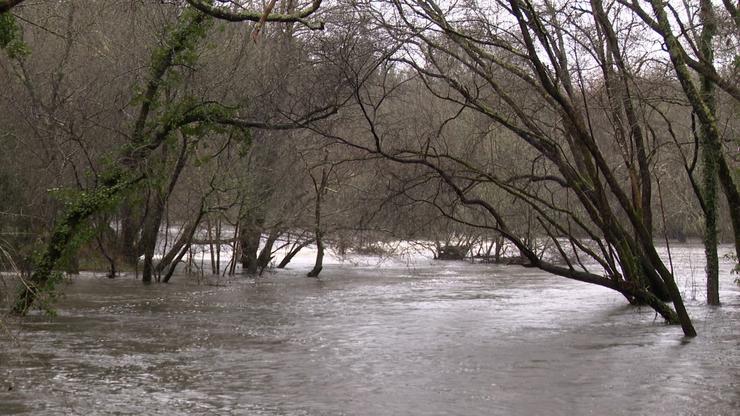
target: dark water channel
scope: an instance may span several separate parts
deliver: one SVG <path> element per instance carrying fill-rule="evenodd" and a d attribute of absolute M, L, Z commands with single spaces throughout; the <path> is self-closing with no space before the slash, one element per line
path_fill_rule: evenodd
<path fill-rule="evenodd" d="M 369 268 L 345 266 L 328 266 L 320 281 L 303 278 L 299 271 L 276 273 L 260 280 L 235 279 L 220 286 L 199 285 L 179 276 L 173 284 L 144 286 L 128 277 L 114 280 L 84 275 L 68 286 L 54 319 L 37 316 L 9 326 L 15 340 L 2 336 L 0 358 L 0 414 L 46 415 L 85 414 L 181 415 L 185 414 L 312 415 L 740 415 L 740 292 L 724 272 L 721 309 L 704 306 L 691 275 L 680 280 L 700 337 L 689 341 L 682 338 L 680 328 L 662 325 L 649 310 L 626 307 L 623 299 L 604 290 L 514 266 L 437 263 L 432 266 Z"/>

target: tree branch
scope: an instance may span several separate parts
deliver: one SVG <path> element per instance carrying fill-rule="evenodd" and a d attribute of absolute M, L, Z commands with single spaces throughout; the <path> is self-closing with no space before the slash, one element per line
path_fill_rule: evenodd
<path fill-rule="evenodd" d="M 260 11 L 246 11 L 240 12 L 232 11 L 222 8 L 213 6 L 201 0 L 187 0 L 190 5 L 204 13 L 219 19 L 234 22 L 250 21 L 263 23 L 267 22 L 300 23 L 312 30 L 324 30 L 324 21 L 308 21 L 305 19 L 315 13 L 321 5 L 322 0 L 313 0 L 309 6 L 294 13 L 287 14 L 279 13 L 270 13 L 270 10 Z"/>

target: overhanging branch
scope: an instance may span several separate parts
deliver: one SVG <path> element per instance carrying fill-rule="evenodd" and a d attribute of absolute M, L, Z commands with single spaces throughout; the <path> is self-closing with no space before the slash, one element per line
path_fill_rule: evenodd
<path fill-rule="evenodd" d="M 293 13 L 274 13 L 250 10 L 244 11 L 234 11 L 211 5 L 201 0 L 187 0 L 190 5 L 204 13 L 219 19 L 234 22 L 240 22 L 244 21 L 259 22 L 299 23 L 312 30 L 324 30 L 324 21 L 309 21 L 305 19 L 315 13 L 321 5 L 322 0 L 313 0 L 310 5 Z"/>

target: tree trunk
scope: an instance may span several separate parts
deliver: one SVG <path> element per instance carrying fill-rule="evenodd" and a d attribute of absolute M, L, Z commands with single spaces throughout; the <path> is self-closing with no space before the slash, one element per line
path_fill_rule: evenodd
<path fill-rule="evenodd" d="M 324 246 L 322 242 L 320 232 L 316 234 L 317 254 L 315 262 L 313 269 L 307 274 L 307 277 L 318 277 L 323 268 Z"/>
<path fill-rule="evenodd" d="M 132 196 L 125 199 L 120 212 L 120 234 L 118 247 L 118 251 L 125 264 L 132 267 L 137 264 L 140 252 L 139 253 L 137 241 L 140 228 L 140 222 L 136 208 L 139 204 L 135 203 Z"/>
<path fill-rule="evenodd" d="M 315 237 L 317 248 L 317 253 L 315 263 L 313 268 L 307 275 L 307 277 L 318 277 L 323 268 L 324 247 L 322 239 L 321 220 L 321 196 L 324 189 L 318 188 L 315 204 Z"/>
<path fill-rule="evenodd" d="M 267 239 L 265 245 L 260 252 L 257 261 L 258 266 L 260 275 L 267 267 L 272 259 L 273 259 L 272 252 L 274 244 L 277 240 L 282 234 L 279 230 L 272 230 Z"/>
<path fill-rule="evenodd" d="M 240 228 L 240 242 L 242 250 L 241 255 L 241 259 L 243 271 L 248 274 L 253 275 L 258 274 L 258 263 L 257 259 L 261 236 L 261 225 L 262 221 L 258 219 L 253 222 L 248 219 L 247 218 Z"/>
<path fill-rule="evenodd" d="M 740 193 L 737 186 L 734 181 L 732 174 L 723 155 L 720 152 L 718 163 L 718 175 L 721 186 L 729 206 L 729 212 L 734 236 L 735 250 L 736 257 L 740 262 Z"/>
<path fill-rule="evenodd" d="M 286 267 L 295 256 L 304 248 L 313 243 L 314 239 L 308 239 L 300 243 L 294 244 L 290 250 L 277 266 L 278 269 L 282 269 Z"/>
<path fill-rule="evenodd" d="M 155 267 L 156 275 L 160 275 L 167 268 L 167 272 L 162 281 L 166 284 L 171 278 L 177 265 L 188 251 L 190 248 L 196 231 L 203 217 L 206 213 L 205 208 L 206 198 L 202 197 L 196 218 L 186 226 L 178 238 L 167 253 L 165 254 Z"/>
<path fill-rule="evenodd" d="M 164 203 L 163 196 L 159 192 L 153 191 L 154 194 L 142 228 L 140 244 L 144 253 L 144 259 L 142 273 L 142 281 L 148 283 L 153 280 L 154 268 L 153 260 L 154 256 L 164 209 Z"/>
<path fill-rule="evenodd" d="M 190 243 L 188 242 L 186 246 L 182 247 L 173 261 L 169 265 L 168 270 L 162 280 L 163 283 L 168 283 L 173 275 L 177 265 L 182 259 L 186 253 L 190 250 Z M 192 241 L 192 237 L 188 241 Z"/>
<path fill-rule="evenodd" d="M 61 281 L 61 274 L 54 271 L 64 253 L 69 247 L 72 240 L 77 234 L 79 230 L 90 217 L 99 212 L 118 196 L 132 186 L 136 181 L 128 181 L 126 177 L 119 175 L 114 176 L 94 189 L 86 192 L 67 208 L 55 224 L 52 234 L 47 245 L 37 261 L 31 277 L 22 288 L 13 307 L 12 312 L 19 315 L 25 315 L 40 293 L 53 293 L 57 284 Z"/>
<path fill-rule="evenodd" d="M 206 225 L 207 231 L 209 252 L 211 267 L 211 274 L 217 274 L 216 265 L 215 253 L 214 246 L 213 226 L 209 216 L 206 220 Z"/>
<path fill-rule="evenodd" d="M 704 241 L 706 258 L 707 298 L 707 303 L 711 305 L 719 305 L 719 264 L 717 248 L 718 244 L 717 218 L 718 214 L 717 180 L 718 174 L 718 162 L 721 152 L 721 148 L 718 138 L 714 138 L 707 123 L 702 122 L 700 131 L 702 147 L 704 202 L 706 207 L 705 216 L 705 232 Z M 699 48 L 704 60 L 709 63 L 713 62 L 713 50 L 712 41 L 716 27 L 711 1 L 707 0 L 701 0 L 700 7 L 700 17 L 703 23 Z M 716 103 L 713 82 L 704 75 L 700 75 L 700 93 L 708 112 L 716 114 Z"/>
<path fill-rule="evenodd" d="M 109 264 L 109 270 L 108 277 L 112 279 L 116 277 L 116 265 L 115 258 L 109 254 L 105 247 L 104 240 L 106 234 L 109 229 L 108 224 L 108 218 L 103 218 L 99 227 L 99 231 L 96 236 L 96 241 L 101 253 L 105 257 Z"/>

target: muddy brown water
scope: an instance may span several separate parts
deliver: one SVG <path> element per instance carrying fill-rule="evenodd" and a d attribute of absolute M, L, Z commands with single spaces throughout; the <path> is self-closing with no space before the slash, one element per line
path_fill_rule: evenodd
<path fill-rule="evenodd" d="M 679 279 L 700 337 L 683 339 L 679 326 L 664 326 L 651 310 L 626 306 L 623 298 L 609 291 L 515 266 L 475 265 L 450 262 L 428 262 L 411 266 L 374 267 L 328 266 L 319 280 L 302 278 L 303 270 L 284 271 L 259 279 L 220 279 L 215 287 L 178 275 L 171 284 L 145 286 L 131 278 L 108 279 L 85 274 L 73 280 L 57 304 L 58 317 L 31 316 L 22 322 L 9 322 L 0 340 L 0 415 L 126 414 L 153 415 L 740 415 L 740 292 L 723 262 L 722 308 L 704 306 L 700 270 L 688 249 L 684 257 L 676 256 L 682 271 Z"/>

